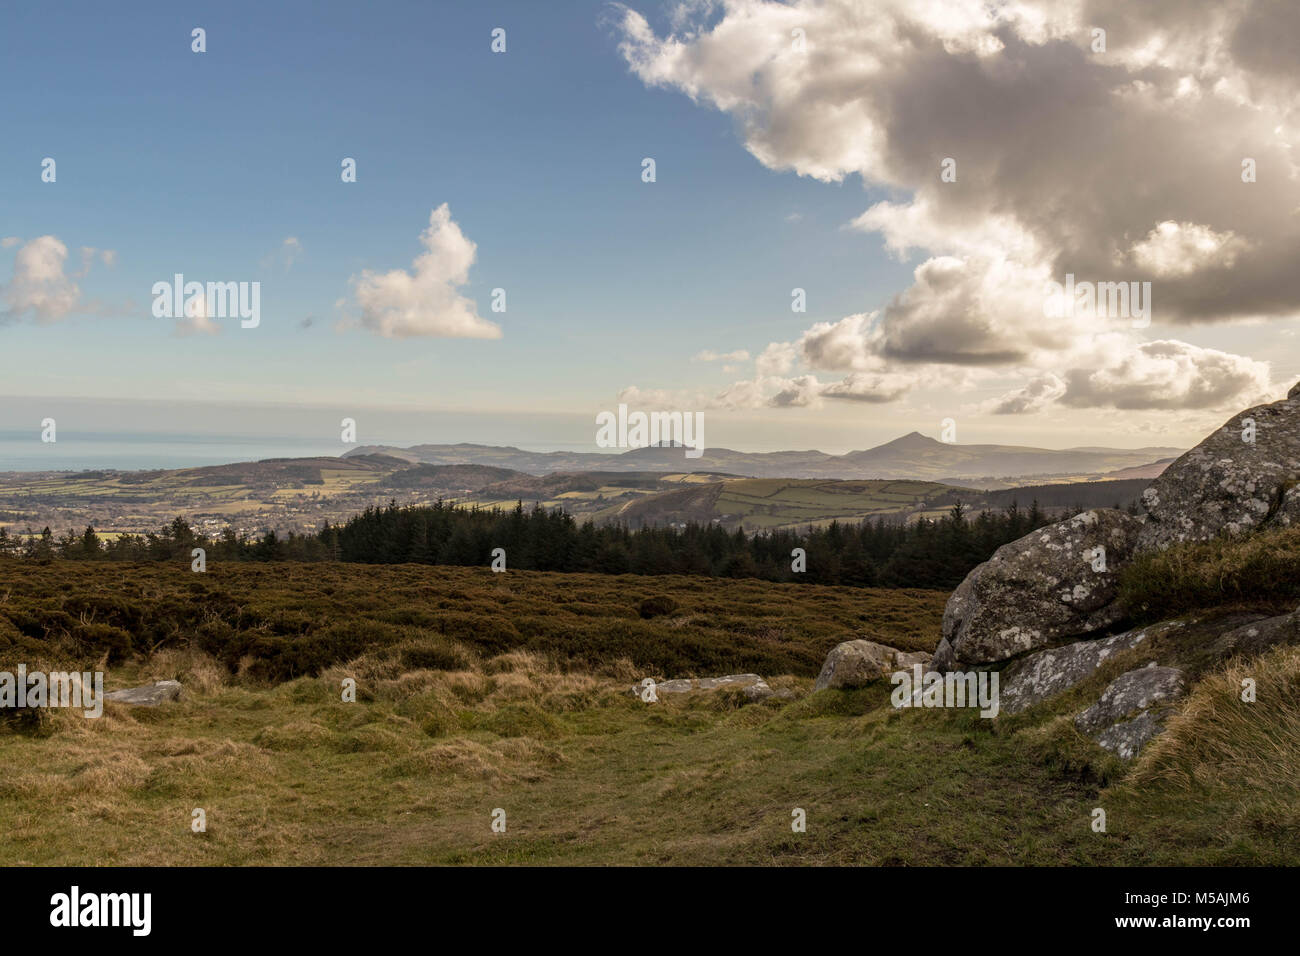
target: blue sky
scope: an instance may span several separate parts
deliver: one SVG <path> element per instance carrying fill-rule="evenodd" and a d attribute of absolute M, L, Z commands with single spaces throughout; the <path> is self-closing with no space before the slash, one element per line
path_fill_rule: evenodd
<path fill-rule="evenodd" d="M 68 248 L 67 273 L 80 270 L 79 248 L 114 251 L 77 277 L 79 307 L 51 322 L 14 314 L 0 324 L 6 395 L 50 402 L 78 397 L 197 402 L 179 425 L 235 433 L 222 409 L 230 403 L 339 409 L 424 408 L 495 414 L 490 441 L 578 446 L 593 439 L 592 417 L 628 387 L 703 396 L 753 376 L 752 361 L 769 343 L 794 342 L 813 324 L 880 309 L 911 284 L 919 259 L 887 254 L 880 234 L 846 227 L 871 204 L 910 196 L 898 183 L 850 173 L 837 182 L 801 174 L 799 164 L 756 159 L 746 116 L 685 95 L 679 79 L 655 86 L 633 70 L 620 50 L 627 10 L 608 3 L 559 3 L 305 3 L 133 4 L 122 11 L 99 3 L 8 6 L 0 36 L 0 85 L 5 145 L 0 151 L 0 237 L 56 237 Z M 443 204 L 478 252 L 461 293 L 503 331 L 500 339 L 390 338 L 338 323 L 354 306 L 349 281 L 364 271 L 410 270 L 432 210 Z M 942 373 L 901 402 L 822 402 L 790 409 L 760 404 L 716 409 L 709 444 L 751 448 L 820 447 L 830 452 L 864 447 L 916 428 L 935 433 L 946 402 Z M 261 281 L 263 322 L 253 331 L 221 319 L 219 334 L 178 336 L 175 321 L 150 315 L 151 285 L 178 272 L 198 281 Z M 966 411 L 973 430 L 960 438 L 1044 444 L 1166 444 L 1189 438 L 1218 412 L 1183 416 L 1173 428 L 1106 436 L 1090 414 L 1076 411 L 1080 440 L 1061 440 L 1061 418 L 1011 419 Z M 472 425 L 424 433 L 417 421 L 385 430 L 379 411 L 361 440 L 474 441 Z M 996 396 L 1017 381 L 1009 371 L 964 382 L 963 400 Z M 664 4 L 632 3 L 659 38 L 682 27 Z M 750 352 L 748 368 L 691 360 L 701 350 Z M 0 250 L 0 284 L 12 276 L 18 244 Z M 790 291 L 807 288 L 808 313 L 791 313 Z M 341 158 L 357 159 L 358 182 L 340 182 Z M 506 289 L 508 312 L 491 312 L 491 289 Z M 495 27 L 507 30 L 507 53 L 488 49 Z M 205 28 L 207 52 L 191 53 L 190 31 Z M 41 160 L 57 161 L 57 183 L 40 181 Z M 657 182 L 641 182 L 641 159 L 657 161 Z M 715 9 L 695 26 L 705 32 L 720 21 Z M 554 416 L 543 429 L 523 413 Z M 288 238 L 298 241 L 292 263 L 283 254 Z"/>

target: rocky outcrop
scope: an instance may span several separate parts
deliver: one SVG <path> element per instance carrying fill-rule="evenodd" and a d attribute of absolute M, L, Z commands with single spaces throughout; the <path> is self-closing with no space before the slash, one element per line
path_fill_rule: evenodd
<path fill-rule="evenodd" d="M 1172 463 L 1142 495 L 1148 518 L 1138 538 L 1138 552 L 1158 551 L 1183 541 L 1206 541 L 1222 533 L 1236 534 L 1252 530 L 1269 523 L 1290 524 L 1300 520 L 1300 493 L 1293 490 L 1300 477 L 1300 394 L 1294 386 L 1285 400 L 1254 407 L 1236 415 L 1199 444 Z"/>
<path fill-rule="evenodd" d="M 996 662 L 1055 642 L 1092 633 L 1116 624 L 1122 616 L 1115 602 L 1119 571 L 1130 557 L 1142 526 L 1141 520 L 1116 509 L 1096 509 L 1043 528 L 999 548 L 990 559 L 973 570 L 949 598 L 943 618 L 943 637 L 932 664 L 938 671 Z"/>
<path fill-rule="evenodd" d="M 105 694 L 103 699 L 138 706 L 157 706 L 166 702 L 179 699 L 182 687 L 179 682 L 172 680 L 162 680 L 149 685 L 115 691 Z"/>
<path fill-rule="evenodd" d="M 1109 638 L 1076 642 L 1062 647 L 1041 651 L 1018 660 L 1004 669 L 1000 677 L 1000 705 L 1002 712 L 1016 713 L 1076 686 L 1097 671 L 1105 661 L 1115 654 L 1139 646 L 1153 634 L 1183 627 L 1181 622 L 1171 621 L 1149 627 L 1127 631 Z"/>
<path fill-rule="evenodd" d="M 862 638 L 841 643 L 830 651 L 814 684 L 814 691 L 826 689 L 850 689 L 864 686 L 900 670 L 910 669 L 914 664 L 919 663 L 928 668 L 932 656 L 923 652 L 906 652 Z"/>
<path fill-rule="evenodd" d="M 1300 523 L 1300 385 L 1296 383 L 1285 400 L 1251 408 L 1233 418 L 1169 466 L 1144 494 L 1146 517 L 1138 518 L 1116 511 L 1095 510 L 1041 529 L 999 549 L 990 560 L 974 569 L 951 595 L 945 610 L 942 636 L 931 668 L 950 671 L 1011 661 L 1000 672 L 1000 711 L 1015 714 L 1085 682 L 1116 655 L 1142 646 L 1152 664 L 1116 677 L 1095 702 L 1075 718 L 1077 729 L 1124 759 L 1132 758 L 1160 730 L 1190 681 L 1236 655 L 1254 656 L 1278 645 L 1300 645 L 1300 609 L 1270 618 L 1252 610 L 1205 612 L 1117 634 L 1112 633 L 1124 616 L 1116 600 L 1119 573 L 1134 557 L 1178 544 Z"/>
<path fill-rule="evenodd" d="M 1098 701 L 1079 715 L 1075 721 L 1077 728 L 1123 759 L 1130 759 L 1137 754 L 1143 745 L 1163 729 L 1164 721 L 1171 709 L 1168 705 L 1186 693 L 1187 684 L 1182 672 L 1175 668 L 1158 666 L 1153 662 L 1146 667 L 1130 671 L 1115 679 L 1105 690 Z"/>

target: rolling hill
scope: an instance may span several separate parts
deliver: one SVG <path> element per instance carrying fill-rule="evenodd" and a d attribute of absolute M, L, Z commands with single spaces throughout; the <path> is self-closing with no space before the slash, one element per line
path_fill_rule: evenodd
<path fill-rule="evenodd" d="M 699 459 L 686 459 L 680 447 L 639 448 L 621 454 L 541 453 L 477 444 L 360 447 L 341 457 L 281 458 L 175 470 L 0 473 L 0 526 L 80 532 L 87 524 L 103 531 L 146 532 L 180 515 L 213 534 L 229 525 L 242 534 L 318 530 L 325 521 L 338 522 L 374 504 L 429 504 L 440 498 L 483 507 L 513 507 L 516 502 L 564 508 L 582 520 L 627 522 L 632 525 L 700 521 L 753 530 L 889 515 L 929 514 L 962 499 L 975 510 L 1034 499 L 1033 485 L 1078 483 L 1079 490 L 1037 494 L 1043 508 L 1114 503 L 1130 495 L 1124 479 L 1139 486 L 1158 475 L 1177 450 L 1164 448 L 1051 450 L 1014 446 L 945 444 L 915 432 L 875 448 L 834 457 L 817 451 L 747 453 L 714 448 Z M 999 489 L 1020 490 L 996 500 L 988 494 Z M 1095 483 L 1116 485 L 1104 490 L 1082 489 Z"/>
<path fill-rule="evenodd" d="M 687 459 L 681 447 L 653 446 L 614 454 L 571 452 L 532 452 L 509 446 L 421 444 L 404 449 L 390 446 L 362 446 L 345 454 L 345 458 L 378 455 L 431 465 L 486 465 L 539 475 L 561 472 L 713 472 L 761 478 L 884 479 L 919 479 L 942 482 L 985 480 L 989 483 L 1022 483 L 1031 478 L 1071 478 L 1145 466 L 1180 455 L 1182 450 L 1168 447 L 1047 449 L 1006 445 L 965 445 L 947 443 L 913 432 L 882 445 L 837 456 L 813 450 L 754 453 L 711 447 L 699 458 Z"/>

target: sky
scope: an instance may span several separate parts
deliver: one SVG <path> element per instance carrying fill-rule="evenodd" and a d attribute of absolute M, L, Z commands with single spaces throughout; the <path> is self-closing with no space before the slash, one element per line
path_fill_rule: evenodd
<path fill-rule="evenodd" d="M 289 454 L 338 452 L 340 418 L 356 418 L 360 443 L 470 442 L 594 450 L 598 412 L 628 407 L 704 413 L 710 447 L 850 451 L 955 421 L 957 441 L 1035 445 L 1190 446 L 1242 407 L 1281 397 L 1300 374 L 1300 175 L 1290 146 L 1296 118 L 1300 5 L 1280 1 L 980 0 L 564 3 L 433 3 L 7 4 L 0 17 L 0 455 L 57 417 L 62 440 L 165 441 L 256 435 Z M 187 281 L 260 283 L 257 327 L 220 315 L 156 316 L 154 286 L 181 273 Z M 1045 289 L 1075 282 L 1138 283 L 1151 310 L 1047 309 Z"/>

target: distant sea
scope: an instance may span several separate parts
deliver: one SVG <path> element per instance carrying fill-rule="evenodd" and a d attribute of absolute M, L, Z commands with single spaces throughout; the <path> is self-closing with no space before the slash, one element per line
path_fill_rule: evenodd
<path fill-rule="evenodd" d="M 173 434 L 105 433 L 83 434 L 59 429 L 54 443 L 43 443 L 32 432 L 0 432 L 0 471 L 96 470 L 100 469 L 139 470 L 183 468 L 280 457 L 334 456 L 343 454 L 349 447 L 341 444 L 287 437 L 203 436 Z"/>

